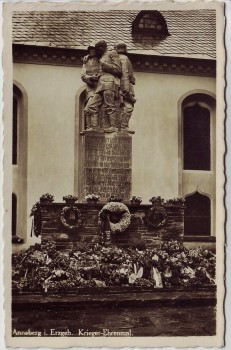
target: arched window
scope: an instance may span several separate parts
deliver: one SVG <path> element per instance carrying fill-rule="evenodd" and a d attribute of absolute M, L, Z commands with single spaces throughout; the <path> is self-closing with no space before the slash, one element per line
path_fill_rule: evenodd
<path fill-rule="evenodd" d="M 27 190 L 27 151 L 28 129 L 28 117 L 27 119 L 28 110 L 27 95 L 25 89 L 18 83 L 13 84 L 12 118 L 12 169 L 13 173 L 12 190 L 12 243 L 21 243 L 26 240 L 27 230 Z"/>
<path fill-rule="evenodd" d="M 210 170 L 211 166 L 211 160 L 210 129 L 210 110 L 198 104 L 200 103 L 196 103 L 191 106 L 185 107 L 183 113 L 183 169 L 188 170 Z"/>
<path fill-rule="evenodd" d="M 146 11 L 141 11 L 136 17 L 133 23 L 132 29 L 132 33 L 135 34 L 143 34 L 147 36 L 165 36 L 170 35 L 168 31 L 167 25 L 165 20 L 162 14 L 158 11 L 150 11 L 144 10 Z"/>
<path fill-rule="evenodd" d="M 201 194 L 197 191 L 193 194 L 185 197 L 186 205 L 184 223 L 184 234 L 189 236 L 210 236 L 211 232 L 211 205 L 210 198 L 206 196 Z"/>
<path fill-rule="evenodd" d="M 81 177 L 82 171 L 82 156 L 83 158 L 82 149 L 82 144 L 83 140 L 82 136 L 83 132 L 86 128 L 85 120 L 84 115 L 84 108 L 86 104 L 86 88 L 84 84 L 83 84 L 80 89 L 76 92 L 75 101 L 75 146 L 74 169 L 74 194 L 76 194 L 80 200 L 84 199 L 84 197 L 81 193 L 80 189 L 81 185 L 80 186 L 82 175 Z"/>

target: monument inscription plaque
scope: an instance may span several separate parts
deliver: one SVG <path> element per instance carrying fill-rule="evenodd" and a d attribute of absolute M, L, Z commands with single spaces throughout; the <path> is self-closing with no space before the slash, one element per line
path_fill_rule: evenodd
<path fill-rule="evenodd" d="M 117 194 L 123 198 L 124 201 L 129 200 L 131 193 L 131 170 L 132 148 L 132 136 L 125 132 L 114 133 L 110 134 L 95 131 L 93 132 L 86 132 L 82 137 L 81 153 L 82 157 L 80 176 L 80 195 L 81 199 L 84 199 L 86 195 L 92 193 L 100 195 L 101 200 L 105 200 L 112 195 Z"/>

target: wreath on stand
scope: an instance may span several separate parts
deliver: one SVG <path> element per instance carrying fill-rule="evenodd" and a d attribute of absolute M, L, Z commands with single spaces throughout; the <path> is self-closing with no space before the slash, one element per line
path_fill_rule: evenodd
<path fill-rule="evenodd" d="M 32 221 L 31 232 L 31 238 L 33 234 L 34 233 L 37 238 L 41 233 L 41 226 L 42 228 L 41 221 L 41 211 L 40 202 L 36 202 L 33 206 L 31 210 L 30 217 L 33 217 Z"/>
<path fill-rule="evenodd" d="M 60 219 L 61 217 L 61 221 L 64 227 L 70 231 L 72 231 L 81 227 L 83 222 L 83 217 L 78 208 L 74 206 L 66 206 L 62 209 Z M 73 225 L 69 223 L 67 217 L 69 214 L 69 221 L 74 222 L 74 224 Z"/>
<path fill-rule="evenodd" d="M 108 202 L 102 209 L 99 213 L 99 221 L 102 228 L 102 224 L 107 222 L 108 221 L 110 227 L 110 231 L 113 233 L 120 232 L 124 232 L 130 224 L 131 222 L 131 215 L 128 208 L 125 204 L 118 202 Z"/>
<path fill-rule="evenodd" d="M 153 207 L 149 209 L 149 210 L 146 216 L 146 222 L 148 227 L 153 228 L 159 228 L 164 227 L 167 221 L 167 214 L 164 208 L 153 205 Z"/>

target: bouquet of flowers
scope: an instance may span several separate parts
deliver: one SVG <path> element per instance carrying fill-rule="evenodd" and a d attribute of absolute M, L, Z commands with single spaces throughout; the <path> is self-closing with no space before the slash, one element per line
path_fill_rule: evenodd
<path fill-rule="evenodd" d="M 44 194 L 40 197 L 40 202 L 53 202 L 54 200 L 54 196 L 48 193 Z"/>
<path fill-rule="evenodd" d="M 142 201 L 142 197 L 138 196 L 132 196 L 130 200 L 132 202 L 130 203 L 136 204 L 140 204 Z"/>
<path fill-rule="evenodd" d="M 67 196 L 63 196 L 63 200 L 67 203 L 73 203 L 77 201 L 78 199 L 79 198 L 73 195 L 65 195 Z"/>
<path fill-rule="evenodd" d="M 160 196 L 156 196 L 158 197 L 153 196 L 149 201 L 150 202 L 154 205 L 154 204 L 159 205 L 163 205 L 164 203 L 164 199 Z"/>
<path fill-rule="evenodd" d="M 112 195 L 108 198 L 108 202 L 122 202 L 122 198 L 116 195 Z"/>
<path fill-rule="evenodd" d="M 170 199 L 166 201 L 166 204 L 173 205 L 180 205 L 184 206 L 185 204 L 185 199 L 184 199 L 180 197 L 176 198 Z"/>
<path fill-rule="evenodd" d="M 99 195 L 91 194 L 87 194 L 89 195 L 85 196 L 86 201 L 93 201 L 97 202 L 100 198 L 100 196 Z"/>
<path fill-rule="evenodd" d="M 40 204 L 39 202 L 36 202 L 33 206 L 30 213 L 30 217 L 34 216 L 37 212 L 39 210 Z"/>

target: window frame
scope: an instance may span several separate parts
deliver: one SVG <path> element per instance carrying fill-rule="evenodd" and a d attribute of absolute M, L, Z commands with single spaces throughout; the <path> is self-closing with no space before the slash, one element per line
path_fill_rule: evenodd
<path fill-rule="evenodd" d="M 200 196 L 208 199 L 209 201 L 209 216 L 202 215 L 200 216 L 195 216 L 191 215 L 192 219 L 194 217 L 207 218 L 208 216 L 209 220 L 209 233 L 207 234 L 196 234 L 193 232 L 188 233 L 190 234 L 185 234 L 185 219 L 189 216 L 184 215 L 184 236 L 187 237 L 211 237 L 212 233 L 212 226 L 213 228 L 212 221 L 212 201 L 211 196 L 205 193 L 203 193 L 197 189 L 197 190 L 192 193 L 187 194 L 184 198 L 187 201 L 187 198 L 197 195 L 201 195 Z M 185 214 L 187 209 L 187 204 L 186 202 L 186 205 Z"/>
<path fill-rule="evenodd" d="M 207 104 L 201 101 L 195 101 L 197 100 L 185 104 L 182 108 L 182 155 L 182 171 L 187 172 L 185 171 L 192 172 L 190 171 L 197 172 L 211 172 L 213 168 L 214 164 L 213 163 L 213 139 L 212 116 L 212 108 Z M 184 112 L 186 108 L 195 106 L 196 104 L 203 108 L 207 109 L 209 112 L 209 116 L 210 120 L 209 122 L 210 130 L 209 128 L 210 140 L 210 149 L 209 153 L 210 161 L 210 169 L 205 170 L 201 169 L 185 169 L 184 166 L 184 154 L 185 156 L 184 149 L 184 141 L 185 137 L 184 130 L 184 119 L 185 115 Z"/>
<path fill-rule="evenodd" d="M 178 186 L 178 196 L 185 198 L 188 195 L 193 193 L 197 190 L 201 193 L 207 195 L 211 201 L 211 237 L 205 237 L 205 239 L 215 239 L 216 233 L 216 94 L 211 91 L 202 89 L 194 89 L 186 92 L 179 97 L 177 108 L 178 110 L 178 179 L 179 177 Z M 183 170 L 183 111 L 184 107 L 196 103 L 200 102 L 202 106 L 204 106 L 209 109 L 210 113 L 211 130 L 210 134 L 211 140 L 211 171 L 195 170 Z M 196 236 L 198 239 L 202 239 L 202 237 Z M 189 240 L 190 240 L 190 236 L 186 236 Z"/>
<path fill-rule="evenodd" d="M 20 113 L 20 97 L 14 91 L 13 96 L 13 105 L 12 114 L 13 118 L 12 123 L 12 164 L 13 166 L 17 166 L 18 162 L 19 152 L 19 133 Z M 16 141 L 14 144 L 14 136 L 16 136 Z M 16 107 L 15 105 L 16 102 Z M 15 154 L 14 152 L 15 149 Z"/>
<path fill-rule="evenodd" d="M 14 193 L 17 198 L 16 229 L 16 235 L 12 235 L 12 237 L 22 237 L 18 242 L 14 241 L 13 243 L 22 243 L 26 242 L 28 238 L 27 233 L 27 229 L 28 225 L 27 220 L 28 216 L 27 205 L 27 177 L 28 155 L 28 96 L 26 91 L 24 87 L 18 82 L 14 80 L 12 88 L 13 92 L 12 97 L 12 121 L 11 134 L 13 137 L 13 99 L 17 99 L 17 164 L 12 164 L 12 173 L 13 177 L 12 186 L 12 193 Z M 12 221 L 12 214 L 11 219 Z M 12 159 L 12 153 L 11 156 Z"/>
<path fill-rule="evenodd" d="M 150 36 L 165 37 L 170 35 L 165 18 L 164 17 L 159 11 L 155 10 L 150 11 L 146 10 L 143 10 L 138 13 L 135 19 L 132 24 L 132 34 L 142 34 L 140 35 Z M 158 30 L 155 28 L 140 28 L 139 26 L 140 22 L 143 18 L 143 17 L 148 14 L 157 20 L 162 26 L 162 30 Z"/>

